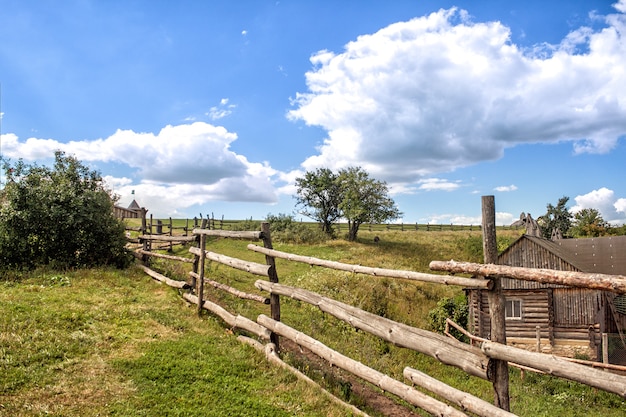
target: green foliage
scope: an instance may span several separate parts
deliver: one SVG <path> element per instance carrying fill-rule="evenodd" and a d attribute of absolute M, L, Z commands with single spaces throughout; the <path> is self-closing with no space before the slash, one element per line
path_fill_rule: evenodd
<path fill-rule="evenodd" d="M 469 310 L 466 296 L 462 293 L 453 298 L 445 297 L 438 302 L 436 308 L 432 309 L 428 314 L 429 323 L 432 330 L 442 333 L 445 331 L 446 323 L 446 319 L 449 318 L 457 324 L 464 328 L 467 328 Z M 457 330 L 451 327 L 450 332 L 458 339 L 463 341 L 467 337 Z"/>
<path fill-rule="evenodd" d="M 399 218 L 402 214 L 398 209 L 394 202 L 388 195 L 388 188 L 386 183 L 370 178 L 368 173 L 360 167 L 352 167 L 340 170 L 338 180 L 342 194 L 342 196 L 339 208 L 342 215 L 349 223 L 348 241 L 356 241 L 360 226 L 365 223 L 382 223 Z"/>
<path fill-rule="evenodd" d="M 599 211 L 595 209 L 586 208 L 574 214 L 574 225 L 571 230 L 572 237 L 597 237 L 607 235 L 609 232 L 610 226 L 602 217 Z"/>
<path fill-rule="evenodd" d="M 339 204 L 341 200 L 341 192 L 337 179 L 338 176 L 329 169 L 325 168 L 319 168 L 314 171 L 309 171 L 305 173 L 304 177 L 296 178 L 297 193 L 296 198 L 296 206 L 301 209 L 300 213 L 320 223 L 323 232 L 330 236 L 334 236 L 333 223 L 340 219 L 341 213 L 339 210 Z"/>
<path fill-rule="evenodd" d="M 266 220 L 270 225 L 272 240 L 276 242 L 300 244 L 311 244 L 323 242 L 327 240 L 329 236 L 321 230 L 295 220 L 294 216 L 281 213 L 274 215 L 270 213 L 267 215 Z"/>
<path fill-rule="evenodd" d="M 548 204 L 546 213 L 538 218 L 538 223 L 542 228 L 544 238 L 550 239 L 553 235 L 557 235 L 559 233 L 564 237 L 568 237 L 570 229 L 572 226 L 572 215 L 567 208 L 567 204 L 570 198 L 565 196 L 558 200 L 557 205 Z"/>
<path fill-rule="evenodd" d="M 306 173 L 304 177 L 296 179 L 297 189 L 297 205 L 303 208 L 301 213 L 319 222 L 323 231 L 331 236 L 334 234 L 333 223 L 342 218 L 347 219 L 349 227 L 348 241 L 356 241 L 360 225 L 366 223 L 383 223 L 398 218 L 402 214 L 388 195 L 388 188 L 386 183 L 370 178 L 369 174 L 360 167 L 350 167 L 341 170 L 336 174 L 325 168 Z"/>
<path fill-rule="evenodd" d="M 2 194 L 2 205 L 0 209 L 0 258 L 5 268 L 32 268 L 39 265 L 48 265 L 58 268 L 68 268 L 111 264 L 124 268 L 131 260 L 125 249 L 124 223 L 114 217 L 113 210 L 114 201 L 110 191 L 105 187 L 100 175 L 80 163 L 76 158 L 66 156 L 61 152 L 55 152 L 55 163 L 53 168 L 26 164 L 21 160 L 12 166 L 7 162 L 4 166 L 7 182 Z"/>

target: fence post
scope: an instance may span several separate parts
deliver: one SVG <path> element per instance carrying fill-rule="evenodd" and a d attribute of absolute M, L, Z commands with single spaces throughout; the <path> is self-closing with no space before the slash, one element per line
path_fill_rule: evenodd
<path fill-rule="evenodd" d="M 169 217 L 169 235 L 170 237 L 173 236 L 173 224 L 172 219 L 173 218 Z M 170 241 L 169 246 L 169 252 L 173 252 L 173 243 L 174 242 Z"/>
<path fill-rule="evenodd" d="M 199 272 L 199 278 L 197 282 L 197 288 L 198 306 L 197 310 L 198 316 L 201 316 L 203 304 L 204 279 L 205 263 L 206 255 L 205 251 L 206 247 L 206 234 L 200 234 L 200 247 Z M 202 229 L 206 225 L 205 221 L 203 219 L 202 224 Z"/>
<path fill-rule="evenodd" d="M 270 294 L 270 300 L 271 316 L 273 320 L 280 321 L 280 298 L 278 294 Z M 273 249 L 271 240 L 270 225 L 267 221 L 261 224 L 262 237 L 265 249 Z M 265 257 L 267 265 L 270 265 L 269 274 L 269 282 L 278 283 L 278 276 L 276 270 L 274 257 L 267 255 Z M 270 336 L 270 341 L 275 344 L 277 352 L 279 349 L 279 338 L 277 334 L 273 333 Z"/>
<path fill-rule="evenodd" d="M 506 345 L 505 301 L 500 278 L 492 278 L 493 284 L 492 290 L 488 292 L 488 298 L 491 321 L 491 340 Z M 483 238 L 484 264 L 496 264 L 498 256 L 497 249 L 495 218 L 495 201 L 494 196 L 482 196 L 482 220 Z M 491 371 L 492 381 L 495 395 L 494 404 L 503 410 L 510 411 L 509 388 L 508 362 L 499 360 L 494 360 L 490 359 L 488 365 Z"/>
<path fill-rule="evenodd" d="M 147 224 L 146 217 L 147 211 L 144 207 L 141 210 L 141 217 L 142 215 L 141 221 L 142 221 L 140 234 L 145 235 L 147 231 Z M 142 243 L 142 248 L 145 252 L 149 250 L 149 241 L 143 238 Z M 142 254 L 142 262 L 144 265 L 148 265 L 149 260 L 149 256 L 144 254 L 143 256 Z"/>

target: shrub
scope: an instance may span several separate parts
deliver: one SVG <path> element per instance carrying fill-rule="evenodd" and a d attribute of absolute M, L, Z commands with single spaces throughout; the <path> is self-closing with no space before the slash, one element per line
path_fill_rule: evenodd
<path fill-rule="evenodd" d="M 430 326 L 432 330 L 442 333 L 445 331 L 446 323 L 446 318 L 449 318 L 463 328 L 467 328 L 469 310 L 466 295 L 462 293 L 452 298 L 445 297 L 437 303 L 437 307 L 429 311 L 428 316 Z M 460 332 L 452 327 L 449 332 L 461 340 L 465 340 L 466 337 Z"/>
<path fill-rule="evenodd" d="M 0 219 L 0 260 L 3 267 L 29 269 L 39 266 L 50 266 L 54 268 L 88 267 L 102 265 L 129 266 L 131 258 L 125 248 L 124 224 L 113 215 L 114 197 L 105 186 L 100 175 L 81 164 L 76 158 L 66 156 L 58 150 L 55 154 L 55 162 L 53 168 L 26 164 L 20 159 L 13 167 L 7 162 L 4 166 L 7 182 L 1 196 Z"/>
<path fill-rule="evenodd" d="M 307 244 L 325 242 L 329 236 L 318 228 L 296 221 L 292 215 L 282 214 L 274 215 L 270 213 L 265 220 L 270 224 L 270 228 L 273 241 L 285 243 L 294 243 L 296 244 L 309 243 Z"/>

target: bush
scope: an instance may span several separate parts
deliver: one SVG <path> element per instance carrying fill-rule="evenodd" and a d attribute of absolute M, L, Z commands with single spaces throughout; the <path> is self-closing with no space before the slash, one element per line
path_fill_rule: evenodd
<path fill-rule="evenodd" d="M 445 331 L 447 317 L 463 328 L 467 328 L 469 308 L 465 294 L 461 293 L 453 298 L 443 298 L 437 303 L 437 307 L 430 311 L 428 315 L 429 323 L 432 330 L 442 333 Z M 454 328 L 450 328 L 450 333 L 460 340 L 464 340 L 467 338 L 463 334 Z"/>
<path fill-rule="evenodd" d="M 304 243 L 320 243 L 328 240 L 329 236 L 318 228 L 296 221 L 292 215 L 287 215 L 282 213 L 275 215 L 269 213 L 266 220 L 270 225 L 271 236 L 273 241 L 285 243 L 303 244 Z"/>
<path fill-rule="evenodd" d="M 55 152 L 55 163 L 52 168 L 26 164 L 20 159 L 15 165 L 5 164 L 7 183 L 1 195 L 0 220 L 0 260 L 4 268 L 31 269 L 38 266 L 47 266 L 58 268 L 88 267 L 102 265 L 129 266 L 131 258 L 125 247 L 126 242 L 124 224 L 113 215 L 114 198 L 104 184 L 100 175 L 81 164 L 76 158 L 66 156 L 61 152 Z"/>

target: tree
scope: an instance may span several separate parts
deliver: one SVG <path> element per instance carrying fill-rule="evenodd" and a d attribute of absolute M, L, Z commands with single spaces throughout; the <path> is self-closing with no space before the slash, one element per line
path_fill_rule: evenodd
<path fill-rule="evenodd" d="M 339 187 L 341 191 L 341 200 L 339 204 L 340 215 L 347 220 L 349 229 L 348 236 L 348 241 L 355 241 L 361 224 L 366 223 L 381 223 L 398 218 L 402 215 L 396 206 L 394 201 L 388 196 L 388 188 L 386 183 L 370 178 L 369 174 L 360 167 L 350 167 L 339 171 L 338 178 Z"/>
<path fill-rule="evenodd" d="M 574 225 L 571 230 L 574 237 L 597 237 L 607 235 L 610 228 L 610 225 L 604 220 L 597 209 L 585 208 L 574 214 Z"/>
<path fill-rule="evenodd" d="M 331 236 L 333 235 L 333 223 L 337 221 L 341 216 L 339 209 L 339 204 L 341 200 L 341 194 L 336 174 L 329 169 L 325 168 L 320 168 L 314 171 L 309 171 L 301 178 L 296 178 L 297 194 L 296 198 L 297 200 L 296 206 L 302 207 L 300 213 L 315 220 L 321 224 L 322 231 Z"/>
<path fill-rule="evenodd" d="M 86 267 L 111 264 L 123 268 L 131 262 L 126 247 L 124 224 L 113 215 L 114 197 L 105 186 L 99 173 L 90 170 L 76 159 L 57 150 L 53 167 L 29 165 L 20 160 L 14 166 L 7 162 L 4 166 L 7 182 L 2 194 L 0 212 L 0 262 L 4 267 L 25 268 L 46 265 L 58 268 Z"/>
<path fill-rule="evenodd" d="M 568 236 L 572 223 L 572 215 L 567 208 L 567 204 L 570 198 L 565 196 L 559 199 L 557 205 L 547 204 L 547 213 L 538 218 L 538 222 L 542 228 L 544 237 L 548 239 L 555 238 L 559 236 Z"/>

